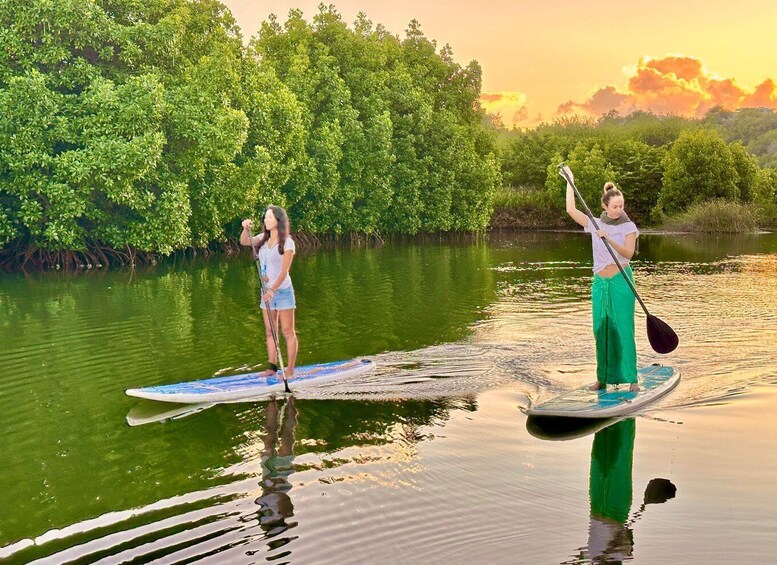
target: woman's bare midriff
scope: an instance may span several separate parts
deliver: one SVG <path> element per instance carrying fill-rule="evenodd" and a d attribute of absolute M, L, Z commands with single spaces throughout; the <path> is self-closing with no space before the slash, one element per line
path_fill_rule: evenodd
<path fill-rule="evenodd" d="M 618 265 L 613 264 L 609 264 L 596 274 L 604 278 L 610 278 L 615 275 L 619 273 Z"/>

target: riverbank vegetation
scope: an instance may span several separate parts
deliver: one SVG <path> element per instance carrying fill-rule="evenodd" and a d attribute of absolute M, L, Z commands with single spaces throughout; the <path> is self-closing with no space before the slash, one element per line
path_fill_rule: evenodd
<path fill-rule="evenodd" d="M 589 205 L 596 209 L 603 181 L 613 180 L 625 190 L 630 215 L 642 226 L 711 226 L 735 224 L 708 220 L 710 215 L 737 216 L 748 210 L 758 228 L 777 228 L 777 113 L 765 108 L 730 112 L 716 108 L 697 120 L 639 112 L 623 117 L 612 113 L 597 119 L 564 119 L 529 130 L 502 129 L 480 108 L 481 68 L 475 60 L 463 66 L 455 60 L 451 47 L 428 40 L 415 20 L 400 38 L 361 14 L 349 25 L 332 6 L 323 6 L 309 19 L 293 9 L 283 24 L 271 16 L 247 42 L 228 9 L 216 0 L 130 0 L 53 2 L 10 0 L 0 3 L 0 240 L 0 268 L 14 268 L 148 263 L 175 252 L 235 251 L 240 219 L 258 215 L 270 203 L 286 207 L 299 238 L 308 241 L 381 241 L 384 237 L 481 232 L 490 226 L 535 229 L 570 227 L 563 209 L 563 185 L 555 166 L 564 159 L 572 168 Z"/>
<path fill-rule="evenodd" d="M 495 226 L 530 229 L 559 227 L 558 216 L 564 216 L 564 182 L 557 174 L 556 165 L 565 160 L 575 173 L 578 186 L 592 210 L 598 213 L 601 187 L 607 179 L 616 182 L 625 192 L 629 215 L 640 225 L 669 229 L 686 226 L 693 231 L 751 231 L 757 228 L 773 229 L 777 224 L 777 170 L 771 166 L 777 162 L 777 142 L 770 142 L 777 130 L 777 113 L 769 109 L 745 109 L 730 113 L 715 107 L 702 119 L 690 119 L 639 112 L 623 117 L 610 113 L 597 120 L 581 118 L 564 119 L 529 130 L 500 130 L 500 159 L 505 186 L 495 194 Z M 566 228 L 573 224 L 565 219 Z"/>

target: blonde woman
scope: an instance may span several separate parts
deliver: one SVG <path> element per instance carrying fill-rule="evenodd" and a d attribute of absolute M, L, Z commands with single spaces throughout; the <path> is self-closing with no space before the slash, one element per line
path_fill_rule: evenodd
<path fill-rule="evenodd" d="M 593 326 L 596 343 L 597 363 L 597 383 L 591 386 L 592 390 L 605 388 L 609 384 L 630 384 L 630 391 L 638 391 L 634 316 L 635 312 L 635 296 L 624 277 L 619 276 L 619 270 L 602 239 L 609 243 L 625 273 L 633 283 L 633 274 L 629 264 L 635 252 L 639 230 L 625 212 L 625 201 L 622 193 L 611 181 L 604 185 L 601 203 L 603 211 L 599 219 L 600 225 L 598 231 L 592 220 L 576 207 L 574 190 L 569 181 L 575 182 L 570 167 L 563 167 L 569 179 L 566 191 L 566 212 L 592 236 L 593 260 L 592 304 L 593 310 Z"/>

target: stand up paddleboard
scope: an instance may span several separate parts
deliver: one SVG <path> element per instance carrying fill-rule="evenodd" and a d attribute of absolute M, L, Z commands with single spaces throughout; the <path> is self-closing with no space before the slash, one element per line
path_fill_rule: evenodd
<path fill-rule="evenodd" d="M 222 402 L 243 399 L 257 399 L 284 392 L 284 383 L 280 372 L 268 377 L 260 377 L 258 372 L 242 374 L 167 385 L 131 389 L 125 390 L 128 396 L 158 401 L 187 404 L 194 403 Z M 296 367 L 294 378 L 288 382 L 292 390 L 316 384 L 337 380 L 371 371 L 376 366 L 373 361 L 365 359 L 354 359 L 346 361 L 341 361 Z"/>
<path fill-rule="evenodd" d="M 680 381 L 680 371 L 675 368 L 656 364 L 638 370 L 638 383 L 641 389 L 636 392 L 629 392 L 629 384 L 611 385 L 605 389 L 591 390 L 587 386 L 576 389 L 530 408 L 525 412 L 530 416 L 549 416 L 573 418 L 609 418 L 626 415 L 643 408 L 671 391 Z"/>

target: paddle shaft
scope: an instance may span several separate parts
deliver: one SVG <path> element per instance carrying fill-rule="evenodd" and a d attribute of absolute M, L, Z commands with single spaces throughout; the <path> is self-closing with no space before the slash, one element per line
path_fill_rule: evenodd
<path fill-rule="evenodd" d="M 291 393 L 286 376 L 277 332 L 275 326 L 269 300 L 264 300 L 265 305 L 270 326 L 272 338 L 275 346 L 278 363 L 279 363 L 284 384 L 285 392 Z M 249 227 L 248 232 L 250 245 L 253 257 L 255 261 L 260 282 L 262 295 L 266 295 L 266 289 L 262 275 L 260 261 L 258 253 L 254 253 L 253 236 Z"/>
<path fill-rule="evenodd" d="M 646 315 L 650 316 L 646 306 L 640 297 L 635 287 L 623 268 L 614 251 L 604 236 L 601 239 L 612 257 L 620 272 L 623 276 Z M 599 231 L 600 227 L 572 179 L 570 179 L 565 170 L 560 165 L 559 171 L 573 189 L 577 197 L 581 203 L 587 215 L 592 222 L 596 231 Z"/>

